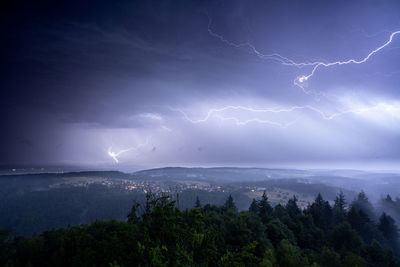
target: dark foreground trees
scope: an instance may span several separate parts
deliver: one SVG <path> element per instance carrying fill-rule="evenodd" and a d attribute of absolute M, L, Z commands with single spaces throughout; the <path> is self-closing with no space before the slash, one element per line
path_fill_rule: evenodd
<path fill-rule="evenodd" d="M 319 195 L 309 207 L 302 211 L 298 206 L 296 196 L 289 200 L 287 205 L 271 207 L 265 192 L 261 199 L 253 201 L 249 211 L 238 212 L 230 195 L 224 206 L 207 205 L 202 206 L 198 198 L 194 209 L 180 211 L 168 196 L 148 196 L 145 205 L 134 204 L 127 222 L 116 221 L 98 222 L 85 226 L 78 226 L 49 231 L 30 238 L 11 238 L 6 231 L 0 232 L 0 266 L 7 266 L 239 266 L 400 266 L 396 256 L 398 252 L 398 230 L 394 220 L 388 214 L 382 214 L 376 221 L 368 215 L 371 211 L 364 193 L 348 208 L 343 195 L 339 195 L 333 207 Z"/>

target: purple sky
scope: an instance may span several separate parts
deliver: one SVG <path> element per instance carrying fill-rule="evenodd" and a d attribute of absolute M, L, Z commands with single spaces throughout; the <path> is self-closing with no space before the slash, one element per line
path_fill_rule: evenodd
<path fill-rule="evenodd" d="M 68 165 L 122 168 L 139 168 L 172 165 L 195 166 L 235 165 L 240 166 L 326 166 L 345 167 L 398 166 L 400 155 L 400 33 L 393 36 L 393 41 L 360 64 L 338 64 L 330 66 L 319 66 L 308 80 L 301 83 L 297 78 L 309 75 L 318 62 L 328 63 L 351 60 L 360 61 L 375 49 L 387 43 L 392 33 L 400 30 L 400 5 L 398 1 L 142 1 L 112 2 L 50 1 L 39 4 L 26 1 L 7 4 L 1 11 L 2 48 L 0 112 L 2 123 L 0 165 Z M 309 64 L 295 66 L 292 62 Z"/>

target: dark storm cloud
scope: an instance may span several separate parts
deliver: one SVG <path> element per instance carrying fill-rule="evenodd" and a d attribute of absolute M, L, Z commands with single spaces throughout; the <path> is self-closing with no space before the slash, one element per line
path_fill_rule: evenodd
<path fill-rule="evenodd" d="M 194 118 L 203 118 L 209 109 L 224 105 L 241 105 L 263 107 L 313 105 L 327 112 L 335 112 L 354 108 L 355 100 L 360 101 L 356 107 L 383 102 L 397 103 L 399 98 L 399 41 L 373 59 L 371 64 L 321 69 L 310 81 L 310 88 L 332 95 L 317 101 L 293 85 L 294 78 L 309 71 L 282 65 L 256 57 L 249 49 L 232 47 L 209 34 L 207 28 L 210 18 L 213 31 L 236 43 L 252 42 L 263 53 L 278 53 L 298 61 L 332 61 L 354 57 L 361 58 L 388 38 L 388 31 L 400 29 L 400 5 L 395 1 L 290 1 L 139 1 L 97 2 L 52 1 L 37 3 L 20 1 L 6 3 L 1 12 L 2 50 L 3 55 L 0 108 L 3 127 L 0 143 L 5 152 L 0 158 L 1 163 L 33 162 L 46 163 L 82 162 L 86 164 L 109 162 L 106 151 L 111 146 L 115 149 L 123 149 L 143 143 L 151 135 L 151 144 L 140 149 L 143 156 L 123 155 L 134 162 L 141 158 L 143 166 L 166 163 L 191 164 L 235 162 L 241 163 L 327 159 L 326 160 L 382 157 L 398 158 L 399 154 L 388 143 L 398 144 L 398 117 L 389 119 L 373 114 L 368 117 L 344 116 L 334 121 L 326 121 L 313 111 L 291 113 L 282 117 L 262 117 L 286 122 L 297 121 L 297 125 L 285 130 L 270 129 L 268 125 L 250 124 L 249 128 L 233 126 L 231 121 L 196 124 L 189 123 L 177 109 L 182 109 Z"/>

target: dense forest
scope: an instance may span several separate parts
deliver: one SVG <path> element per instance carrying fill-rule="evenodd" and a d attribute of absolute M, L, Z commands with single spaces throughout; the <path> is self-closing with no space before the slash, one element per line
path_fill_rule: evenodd
<path fill-rule="evenodd" d="M 143 179 L 133 179 L 132 175 L 116 172 L 95 171 L 74 173 L 49 174 L 7 175 L 0 176 L 0 229 L 11 229 L 13 235 L 28 236 L 48 230 L 83 224 L 90 224 L 97 220 L 125 220 L 134 201 L 145 203 L 146 190 L 168 191 L 173 200 L 177 200 L 176 206 L 182 210 L 193 208 L 197 195 L 201 200 L 203 205 L 210 204 L 223 205 L 229 194 L 233 196 L 237 207 L 239 211 L 247 210 L 253 198 L 261 197 L 262 192 L 265 188 L 269 195 L 270 204 L 274 206 L 279 203 L 284 204 L 293 195 L 298 196 L 298 204 L 303 207 L 314 199 L 318 192 L 322 193 L 325 199 L 333 201 L 336 195 L 342 188 L 316 183 L 310 183 L 304 180 L 290 179 L 270 179 L 256 182 L 246 181 L 223 183 L 222 180 L 226 180 L 230 172 L 226 173 L 221 171 L 218 176 L 223 178 L 212 181 L 205 181 L 199 178 L 183 177 L 173 180 L 172 176 L 175 172 L 163 178 L 158 176 L 154 179 L 139 172 Z M 352 200 L 356 195 L 354 191 L 344 190 L 345 196 Z M 135 185 L 134 191 L 126 188 L 131 184 Z M 214 188 L 203 188 L 204 184 Z M 203 172 L 193 173 L 200 176 Z M 383 210 L 392 211 L 382 206 Z M 176 199 L 179 193 L 179 201 Z"/>
<path fill-rule="evenodd" d="M 271 206 L 265 191 L 261 199 L 254 199 L 247 211 L 238 211 L 233 197 L 229 195 L 224 205 L 219 206 L 201 203 L 201 198 L 196 199 L 194 208 L 182 210 L 177 207 L 177 203 L 168 195 L 147 195 L 144 204 L 135 203 L 125 221 L 97 221 L 89 225 L 75 226 L 48 231 L 31 237 L 14 237 L 6 230 L 2 231 L 0 237 L 0 266 L 7 266 L 400 266 L 398 230 L 394 219 L 386 213 L 376 214 L 365 193 L 361 192 L 351 203 L 347 204 L 343 193 L 339 194 L 332 205 L 319 194 L 313 203 L 303 210 L 297 205 L 297 199 L 294 195 L 285 205 Z M 397 202 L 389 196 L 384 200 L 396 209 Z"/>

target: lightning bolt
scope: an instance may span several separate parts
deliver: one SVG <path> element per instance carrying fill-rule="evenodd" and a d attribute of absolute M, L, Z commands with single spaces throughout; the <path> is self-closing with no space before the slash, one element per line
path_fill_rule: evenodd
<path fill-rule="evenodd" d="M 286 123 L 281 123 L 269 120 L 257 118 L 252 118 L 247 120 L 243 120 L 243 121 L 238 118 L 233 116 L 229 117 L 227 117 L 219 115 L 216 115 L 214 116 L 222 121 L 232 121 L 238 126 L 243 126 L 252 123 L 268 124 L 269 125 L 274 126 L 285 129 L 286 128 L 295 123 L 297 121 L 293 121 Z"/>
<path fill-rule="evenodd" d="M 112 151 L 112 147 L 111 146 L 108 150 L 108 155 L 113 158 L 116 163 L 117 163 L 118 165 L 119 161 L 118 157 L 122 154 L 130 151 L 134 149 L 135 148 L 130 148 L 123 150 L 118 151 L 120 152 L 116 152 Z"/>
<path fill-rule="evenodd" d="M 338 112 L 329 114 L 319 109 L 309 105 L 301 106 L 295 106 L 287 108 L 255 108 L 243 106 L 232 106 L 232 105 L 211 109 L 207 112 L 206 116 L 200 119 L 193 119 L 188 116 L 187 113 L 180 109 L 172 109 L 183 115 L 183 118 L 193 124 L 205 123 L 214 117 L 219 119 L 222 121 L 233 121 L 236 125 L 241 126 L 246 125 L 253 122 L 275 126 L 282 128 L 286 128 L 295 123 L 297 121 L 293 121 L 288 123 L 279 123 L 274 121 L 262 119 L 258 117 L 254 117 L 246 120 L 241 120 L 240 118 L 233 116 L 228 117 L 220 114 L 221 112 L 234 110 L 235 112 L 236 110 L 254 113 L 291 113 L 296 111 L 307 110 L 319 115 L 321 119 L 329 121 L 348 114 L 354 114 L 358 115 L 375 110 L 389 112 L 393 115 L 400 116 L 400 107 L 384 103 L 379 103 L 375 105 L 353 109 L 348 109 Z"/>
<path fill-rule="evenodd" d="M 257 109 L 249 107 L 241 106 L 234 106 L 230 105 L 219 108 L 210 109 L 207 113 L 205 117 L 200 119 L 193 119 L 188 116 L 187 113 L 180 109 L 171 108 L 171 110 L 178 112 L 182 114 L 184 119 L 188 121 L 193 124 L 197 124 L 206 122 L 214 116 L 222 121 L 234 121 L 237 126 L 243 126 L 253 122 L 264 124 L 268 124 L 272 126 L 276 126 L 282 128 L 286 128 L 294 122 L 283 124 L 285 123 L 279 123 L 274 121 L 257 118 L 252 118 L 244 121 L 232 116 L 228 117 L 218 114 L 224 111 L 233 110 L 238 110 L 251 112 L 256 113 L 274 112 L 276 110 L 270 108 L 262 109 Z"/>
<path fill-rule="evenodd" d="M 151 136 L 146 138 L 146 142 L 145 143 L 141 143 L 134 147 L 132 147 L 125 149 L 121 150 L 117 152 L 112 151 L 112 147 L 109 147 L 108 151 L 107 152 L 108 156 L 110 156 L 115 162 L 117 165 L 119 162 L 119 158 L 121 155 L 130 151 L 137 151 L 141 148 L 147 146 L 149 143 L 149 139 L 150 141 Z"/>
<path fill-rule="evenodd" d="M 314 92 L 310 90 L 306 90 L 305 86 L 305 82 L 309 80 L 315 73 L 319 68 L 324 67 L 329 67 L 337 65 L 357 64 L 361 64 L 366 62 L 374 55 L 392 43 L 393 39 L 396 35 L 400 34 L 400 30 L 391 33 L 388 40 L 383 44 L 377 48 L 368 53 L 364 58 L 358 60 L 356 59 L 350 59 L 342 61 L 326 62 L 319 61 L 311 62 L 297 62 L 289 58 L 283 56 L 277 53 L 268 54 L 264 54 L 257 50 L 255 46 L 248 42 L 242 43 L 234 43 L 228 40 L 221 35 L 214 32 L 211 27 L 212 25 L 212 19 L 207 15 L 209 20 L 208 27 L 208 31 L 210 35 L 218 39 L 224 43 L 230 46 L 237 48 L 247 48 L 254 54 L 258 57 L 262 59 L 274 60 L 284 65 L 297 67 L 300 68 L 309 66 L 312 67 L 311 72 L 308 74 L 299 76 L 294 79 L 293 84 L 301 88 L 304 93 L 309 94 Z"/>
<path fill-rule="evenodd" d="M 262 59 L 266 59 L 278 61 L 280 64 L 299 67 L 305 66 L 309 66 L 314 63 L 297 63 L 294 61 L 277 53 L 268 54 L 264 54 L 258 51 L 255 46 L 250 43 L 251 42 L 239 43 L 235 43 L 228 40 L 221 35 L 220 35 L 216 33 L 211 29 L 212 23 L 212 19 L 208 16 L 209 20 L 208 27 L 208 31 L 210 35 L 218 39 L 224 43 L 230 46 L 237 48 L 247 48 L 258 57 Z"/>
<path fill-rule="evenodd" d="M 187 113 L 180 109 L 170 108 L 182 114 L 184 119 L 193 124 L 197 124 L 207 122 L 212 118 L 216 118 L 222 121 L 232 121 L 239 126 L 243 126 L 252 123 L 257 123 L 266 124 L 282 128 L 287 128 L 296 122 L 296 120 L 288 123 L 283 123 L 254 116 L 248 119 L 244 120 L 234 116 L 227 116 L 221 113 L 232 111 L 242 111 L 256 114 L 263 113 L 291 113 L 299 111 L 310 111 L 317 114 L 321 119 L 329 121 L 348 114 L 354 114 L 359 115 L 374 110 L 394 110 L 399 111 L 399 108 L 385 103 L 380 103 L 375 105 L 359 108 L 348 109 L 341 111 L 332 113 L 328 113 L 310 105 L 298 106 L 294 106 L 287 108 L 256 108 L 244 106 L 237 106 L 231 105 L 210 109 L 203 118 L 195 119 L 189 117 Z M 308 94 L 312 93 L 316 95 L 321 95 L 323 94 L 310 90 L 306 90 L 305 86 L 305 82 L 309 80 L 316 72 L 320 67 L 329 67 L 337 65 L 360 64 L 367 62 L 371 57 L 389 45 L 393 40 L 396 35 L 400 34 L 400 30 L 391 33 L 388 40 L 385 43 L 371 51 L 363 59 L 349 59 L 344 61 L 326 62 L 321 61 L 307 62 L 297 62 L 289 58 L 283 56 L 277 53 L 265 54 L 257 50 L 255 46 L 249 42 L 239 43 L 235 43 L 230 41 L 223 36 L 212 31 L 212 20 L 207 13 L 209 19 L 208 26 L 208 33 L 213 37 L 218 39 L 227 45 L 236 48 L 246 48 L 253 54 L 262 59 L 276 61 L 281 64 L 298 68 L 309 67 L 313 67 L 308 74 L 299 76 L 294 79 L 293 84 L 302 89 L 304 93 Z"/>
<path fill-rule="evenodd" d="M 319 67 L 329 67 L 337 65 L 356 64 L 360 64 L 364 63 L 369 60 L 372 56 L 380 51 L 390 44 L 393 40 L 393 39 L 396 35 L 400 34 L 400 31 L 395 31 L 390 34 L 389 40 L 382 45 L 375 49 L 371 51 L 368 55 L 363 58 L 359 60 L 354 59 L 350 59 L 345 61 L 338 61 L 327 63 L 322 62 L 318 62 L 308 63 L 314 66 L 311 72 L 307 75 L 303 75 L 295 79 L 295 84 L 299 86 L 313 76 L 316 71 Z M 296 84 L 297 81 L 300 84 Z"/>

